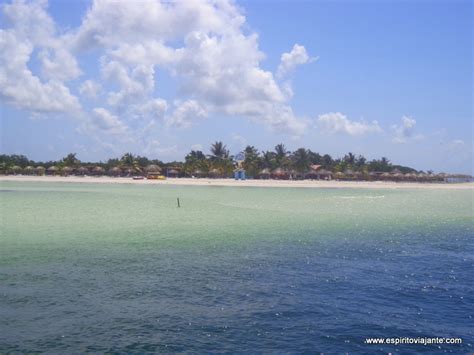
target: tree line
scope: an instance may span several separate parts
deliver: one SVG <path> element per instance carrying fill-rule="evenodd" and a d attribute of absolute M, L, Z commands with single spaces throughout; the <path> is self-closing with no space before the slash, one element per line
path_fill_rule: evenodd
<path fill-rule="evenodd" d="M 368 160 L 362 155 L 356 155 L 350 152 L 339 158 L 334 158 L 328 154 L 321 154 L 305 148 L 300 148 L 294 151 L 289 151 L 282 143 L 275 146 L 274 150 L 260 151 L 255 147 L 250 145 L 246 146 L 244 150 L 236 156 L 232 156 L 223 142 L 218 141 L 211 145 L 209 155 L 199 150 L 193 150 L 186 155 L 184 161 L 177 161 L 165 162 L 126 152 L 122 157 L 109 159 L 105 162 L 83 162 L 78 159 L 76 153 L 71 153 L 57 161 L 47 161 L 43 162 L 30 160 L 25 155 L 0 155 L 0 172 L 6 173 L 14 169 L 23 169 L 40 166 L 46 169 L 54 166 L 59 170 L 64 168 L 75 169 L 82 167 L 103 169 L 104 173 L 114 168 L 131 170 L 136 173 L 141 173 L 150 165 L 157 166 L 163 169 L 176 169 L 181 176 L 190 176 L 210 173 L 222 176 L 231 176 L 239 161 L 241 168 L 246 170 L 248 176 L 253 177 L 257 176 L 263 171 L 270 172 L 278 169 L 297 174 L 305 174 L 317 165 L 333 173 L 350 171 L 362 173 L 379 172 L 391 172 L 395 170 L 405 173 L 415 173 L 419 171 L 409 167 L 392 164 L 388 158 L 384 157 L 378 159 Z"/>

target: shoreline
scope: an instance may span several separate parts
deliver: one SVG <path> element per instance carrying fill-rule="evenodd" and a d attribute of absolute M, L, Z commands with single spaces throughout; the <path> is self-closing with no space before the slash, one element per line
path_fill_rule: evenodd
<path fill-rule="evenodd" d="M 427 183 L 405 182 L 367 181 L 337 181 L 333 180 L 329 181 L 319 180 L 246 180 L 222 179 L 196 178 L 169 178 L 165 180 L 134 180 L 129 177 L 93 177 L 87 176 L 83 177 L 75 176 L 20 176 L 0 176 L 0 182 L 8 181 L 13 182 L 49 182 L 72 183 L 125 184 L 150 185 L 195 186 L 243 187 L 274 187 L 297 188 L 352 188 L 375 189 L 426 189 L 459 190 L 474 190 L 474 183 Z"/>

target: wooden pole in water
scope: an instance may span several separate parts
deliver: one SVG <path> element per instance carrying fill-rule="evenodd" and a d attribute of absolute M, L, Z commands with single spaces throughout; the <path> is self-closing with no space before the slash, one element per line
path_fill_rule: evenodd
<path fill-rule="evenodd" d="M 179 209 L 180 207 L 180 201 L 178 196 L 177 201 L 177 205 Z"/>

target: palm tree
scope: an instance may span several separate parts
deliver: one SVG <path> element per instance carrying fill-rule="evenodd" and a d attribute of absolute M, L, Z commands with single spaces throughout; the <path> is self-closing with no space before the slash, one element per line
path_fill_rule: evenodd
<path fill-rule="evenodd" d="M 221 141 L 216 141 L 211 147 L 211 158 L 212 160 L 216 160 L 227 159 L 229 156 L 229 152 L 226 148 L 226 144 L 225 146 Z"/>
<path fill-rule="evenodd" d="M 69 153 L 67 156 L 62 159 L 62 164 L 63 162 L 64 166 L 71 167 L 79 166 L 80 162 L 76 157 L 76 153 Z"/>
<path fill-rule="evenodd" d="M 289 165 L 288 156 L 288 152 L 284 144 L 281 143 L 275 146 L 275 159 L 277 167 L 283 167 Z"/>
<path fill-rule="evenodd" d="M 143 173 L 141 168 L 135 156 L 131 153 L 125 153 L 120 160 L 121 164 L 120 164 L 122 168 L 128 169 L 132 169 L 134 172 Z"/>
<path fill-rule="evenodd" d="M 202 173 L 207 171 L 208 167 L 206 163 L 206 157 L 203 153 L 202 151 L 195 151 L 193 150 L 185 157 L 184 170 L 187 175 L 193 175 L 196 171 L 200 171 Z"/>
<path fill-rule="evenodd" d="M 354 154 L 350 152 L 348 154 L 344 156 L 344 163 L 345 161 L 348 165 L 353 166 L 355 164 L 355 160 L 356 158 Z"/>
<path fill-rule="evenodd" d="M 275 166 L 275 153 L 270 151 L 266 151 L 262 152 L 262 167 L 265 169 L 269 169 L 273 170 L 273 169 Z"/>
<path fill-rule="evenodd" d="M 294 167 L 299 173 L 303 173 L 307 171 L 309 169 L 310 161 L 308 151 L 304 148 L 300 148 L 294 152 L 292 158 Z"/>
<path fill-rule="evenodd" d="M 247 146 L 244 151 L 245 157 L 245 159 L 243 163 L 243 166 L 249 176 L 254 177 L 258 174 L 259 167 L 260 163 L 260 159 L 258 151 L 254 146 Z"/>

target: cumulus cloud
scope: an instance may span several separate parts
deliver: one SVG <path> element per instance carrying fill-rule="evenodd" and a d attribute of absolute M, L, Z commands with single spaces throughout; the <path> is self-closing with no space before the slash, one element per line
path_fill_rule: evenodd
<path fill-rule="evenodd" d="M 103 108 L 93 108 L 93 119 L 88 123 L 87 129 L 91 132 L 99 131 L 101 133 L 105 133 L 113 135 L 124 135 L 127 131 L 127 126 L 115 115 L 114 115 L 107 110 Z"/>
<path fill-rule="evenodd" d="M 415 127 L 416 123 L 416 120 L 412 118 L 407 116 L 402 116 L 400 125 L 392 125 L 391 128 L 394 133 L 394 136 L 392 140 L 395 143 L 401 144 L 406 143 L 409 139 L 413 139 L 418 140 L 423 138 L 423 135 L 419 134 L 414 134 Z"/>
<path fill-rule="evenodd" d="M 376 120 L 369 123 L 365 121 L 352 121 L 348 119 L 345 115 L 339 112 L 332 112 L 324 114 L 318 116 L 317 124 L 320 129 L 324 132 L 329 134 L 333 134 L 340 133 L 347 134 L 353 136 L 358 136 L 367 134 L 372 133 L 380 133 L 383 131 Z"/>
<path fill-rule="evenodd" d="M 197 101 L 193 100 L 188 100 L 183 102 L 179 101 L 174 102 L 175 109 L 171 116 L 167 117 L 167 125 L 172 126 L 182 127 L 186 128 L 191 126 L 192 122 L 197 118 L 203 118 L 207 117 L 207 112 L 205 108 L 200 105 Z"/>
<path fill-rule="evenodd" d="M 192 99 L 206 114 L 221 113 L 248 118 L 274 129 L 294 134 L 302 134 L 305 123 L 295 116 L 287 101 L 288 96 L 276 82 L 272 73 L 261 68 L 259 63 L 264 57 L 258 46 L 258 35 L 244 32 L 245 18 L 238 7 L 230 1 L 162 2 L 149 0 L 141 3 L 139 7 L 130 2 L 113 3 L 106 1 L 95 1 L 76 34 L 73 41 L 75 48 L 101 48 L 107 53 L 102 58 L 102 74 L 105 79 L 114 80 L 119 89 L 109 93 L 108 102 L 110 106 L 128 105 L 146 95 L 151 95 L 155 89 L 154 72 L 155 67 L 168 71 L 179 83 L 178 99 L 184 103 Z M 189 104 L 184 104 L 166 122 L 182 127 L 190 126 L 191 117 Z M 176 47 L 170 44 L 182 40 L 184 45 Z M 276 117 L 279 112 L 284 112 L 283 117 Z M 201 118 L 201 114 L 194 114 L 194 118 Z M 139 69 L 142 75 L 136 75 Z M 293 60 L 302 61 L 301 57 Z"/>
<path fill-rule="evenodd" d="M 0 31 L 0 95 L 4 101 L 26 110 L 52 112 L 82 111 L 88 128 L 99 127 L 102 132 L 115 135 L 126 127 L 133 133 L 144 134 L 145 128 L 161 123 L 187 128 L 195 121 L 211 115 L 227 116 L 231 115 L 249 119 L 277 131 L 293 135 L 302 135 L 308 123 L 294 114 L 289 101 L 292 95 L 291 85 L 278 83 L 273 73 L 262 68 L 260 64 L 266 55 L 259 49 L 258 35 L 249 31 L 243 11 L 231 0 L 210 1 L 176 1 L 144 0 L 139 3 L 128 1 L 93 0 L 80 25 L 76 28 L 60 32 L 47 10 L 47 1 L 16 2 L 1 6 L 8 28 Z M 312 61 L 303 45 L 295 45 L 290 53 L 283 53 L 278 75 L 287 75 L 298 65 Z M 165 71 L 178 84 L 172 112 L 168 113 L 168 105 L 158 97 L 160 90 L 160 76 Z M 81 68 L 79 60 L 84 53 L 93 53 L 101 76 L 92 78 L 90 68 Z M 90 110 L 81 106 L 78 99 L 96 98 L 100 94 L 106 98 L 102 108 Z M 78 91 L 78 98 L 68 89 L 72 79 L 84 77 Z M 39 62 L 38 73 L 34 73 L 29 66 L 33 58 Z M 109 124 L 115 126 L 104 129 Z"/>
<path fill-rule="evenodd" d="M 311 58 L 308 54 L 305 47 L 299 44 L 295 44 L 290 52 L 286 52 L 282 54 L 280 63 L 277 70 L 277 77 L 280 78 L 290 73 L 299 65 L 305 64 L 313 61 L 318 58 Z"/>
<path fill-rule="evenodd" d="M 79 101 L 62 81 L 77 77 L 80 73 L 74 57 L 66 50 L 62 48 L 62 38 L 56 35 L 56 29 L 53 21 L 46 11 L 45 2 L 38 2 L 26 3 L 22 1 L 17 1 L 11 4 L 3 4 L 2 9 L 8 28 L 0 30 L 0 98 L 4 101 L 17 107 L 34 113 L 41 112 L 45 113 L 76 112 L 80 109 Z M 38 50 L 44 81 L 30 70 L 28 64 L 35 50 Z"/>
<path fill-rule="evenodd" d="M 99 94 L 101 92 L 102 88 L 100 84 L 93 80 L 86 80 L 81 84 L 79 88 L 79 92 L 82 96 L 90 98 L 96 98 Z"/>

